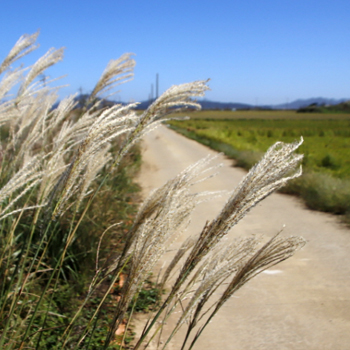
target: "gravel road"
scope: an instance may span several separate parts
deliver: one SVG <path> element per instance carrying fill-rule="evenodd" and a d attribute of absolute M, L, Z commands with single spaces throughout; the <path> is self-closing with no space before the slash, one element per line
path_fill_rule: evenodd
<path fill-rule="evenodd" d="M 263 273 L 242 288 L 220 311 L 205 331 L 194 348 L 198 350 L 246 350 L 258 349 L 265 350 L 297 350 L 341 350 L 350 349 L 350 230 L 342 226 L 334 216 L 308 210 L 297 198 L 280 194 L 273 194 L 256 207 L 229 233 L 233 237 L 250 234 L 264 234 L 267 238 L 276 233 L 286 224 L 283 235 L 301 235 L 307 240 L 307 245 L 292 258 Z M 191 164 L 206 156 L 215 152 L 162 126 L 145 137 L 143 143 L 143 164 L 139 179 L 145 196 L 151 189 L 158 187 Z M 232 167 L 232 161 L 221 155 L 215 162 L 224 164 L 218 176 L 200 184 L 200 190 L 233 190 L 245 173 L 242 169 Z M 213 219 L 228 198 L 224 196 L 213 201 L 201 204 L 195 213 L 187 233 L 199 232 L 206 220 Z M 176 337 L 168 349 L 179 349 L 179 341 Z M 186 236 L 182 235 L 176 244 L 175 249 Z"/>

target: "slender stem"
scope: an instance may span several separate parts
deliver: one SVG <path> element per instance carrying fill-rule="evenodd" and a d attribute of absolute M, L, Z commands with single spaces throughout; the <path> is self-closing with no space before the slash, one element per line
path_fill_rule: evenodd
<path fill-rule="evenodd" d="M 100 309 L 104 303 L 107 297 L 112 289 L 114 285 L 114 284 L 127 265 L 129 261 L 127 258 L 122 268 L 118 272 L 116 271 L 114 276 L 108 288 L 94 313 L 90 319 L 89 323 L 87 325 L 83 334 L 80 338 L 73 350 L 77 348 L 81 343 L 83 340 L 85 336 L 85 334 L 88 330 L 94 318 L 96 317 L 97 313 Z M 87 298 L 85 302 L 88 300 Z"/>
<path fill-rule="evenodd" d="M 207 325 L 208 325 L 218 310 L 218 308 L 217 307 L 209 317 L 203 326 L 201 327 L 192 341 L 188 350 L 191 350 L 198 339 Z"/>

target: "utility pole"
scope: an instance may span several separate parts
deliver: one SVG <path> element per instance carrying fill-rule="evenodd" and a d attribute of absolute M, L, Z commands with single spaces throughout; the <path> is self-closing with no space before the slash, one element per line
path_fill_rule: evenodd
<path fill-rule="evenodd" d="M 156 77 L 156 98 L 158 98 L 159 94 L 159 75 L 157 72 Z"/>

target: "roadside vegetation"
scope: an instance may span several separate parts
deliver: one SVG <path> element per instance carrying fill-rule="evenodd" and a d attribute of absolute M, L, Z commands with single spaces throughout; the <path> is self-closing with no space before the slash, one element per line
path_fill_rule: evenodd
<path fill-rule="evenodd" d="M 193 99 L 203 96 L 208 87 L 204 80 L 171 87 L 141 114 L 134 111 L 136 104 L 103 106 L 103 96 L 115 86 L 132 78 L 135 62 L 128 53 L 110 62 L 79 111 L 73 95 L 57 103 L 57 89 L 39 79 L 46 69 L 62 60 L 63 50 L 52 49 L 30 67 L 24 67 L 16 62 L 35 48 L 38 34 L 22 36 L 0 64 L 0 279 L 0 349 L 136 349 L 147 347 L 149 341 L 163 336 L 161 330 L 171 313 L 179 318 L 169 337 L 157 343 L 164 349 L 181 326 L 186 328 L 186 335 L 179 349 L 191 349 L 202 332 L 226 301 L 249 280 L 268 268 L 290 257 L 306 243 L 301 237 L 284 237 L 278 233 L 264 243 L 261 237 L 238 238 L 228 245 L 223 238 L 254 206 L 267 196 L 301 174 L 300 165 L 303 156 L 295 152 L 303 141 L 275 144 L 235 189 L 217 218 L 198 229 L 199 234 L 188 239 L 176 253 L 173 260 L 155 282 L 151 277 L 155 266 L 163 257 L 180 232 L 186 228 L 197 204 L 215 194 L 191 192 L 192 185 L 212 175 L 211 158 L 200 160 L 156 190 L 136 209 L 138 187 L 131 181 L 140 164 L 140 151 L 137 143 L 144 134 L 169 118 L 172 113 L 201 108 Z M 135 311 L 147 310 L 150 316 L 142 332 L 132 341 L 131 319 Z M 171 288 L 166 284 L 170 275 L 175 277 Z M 221 295 L 217 288 L 225 282 Z"/>
<path fill-rule="evenodd" d="M 191 114 L 191 119 L 214 119 L 223 120 L 228 119 L 228 120 L 251 119 L 284 119 L 302 120 L 306 119 L 310 120 L 335 119 L 342 119 L 346 120 L 349 119 L 349 113 L 340 113 L 336 112 L 327 114 L 319 112 L 320 113 L 299 113 L 294 110 L 265 110 L 254 109 L 250 110 L 207 110 L 193 111 Z"/>
<path fill-rule="evenodd" d="M 304 199 L 309 208 L 344 215 L 344 219 L 350 222 L 350 115 L 338 114 L 331 117 L 328 113 L 320 119 L 308 119 L 309 115 L 302 114 L 291 111 L 263 111 L 225 112 L 205 111 L 197 113 L 191 120 L 181 121 L 171 121 L 171 126 L 181 133 L 223 153 L 236 160 L 236 165 L 248 169 L 257 161 L 268 148 L 271 143 L 279 141 L 290 142 L 303 136 L 305 141 L 298 151 L 304 154 L 303 164 L 304 170 L 303 176 L 291 182 L 283 188 L 283 192 L 300 195 Z M 215 119 L 208 117 L 216 115 Z M 227 119 L 219 119 L 223 116 Z"/>

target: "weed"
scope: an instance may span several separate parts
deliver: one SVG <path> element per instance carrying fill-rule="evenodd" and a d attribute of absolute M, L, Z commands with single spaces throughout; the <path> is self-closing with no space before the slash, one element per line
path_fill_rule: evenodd
<path fill-rule="evenodd" d="M 332 155 L 326 154 L 321 160 L 321 166 L 327 168 L 331 169 L 335 169 L 335 170 L 339 168 L 339 166 L 336 161 L 334 157 Z"/>
<path fill-rule="evenodd" d="M 161 295 L 162 295 L 161 291 L 155 284 L 148 280 L 147 280 L 143 287 L 135 299 L 134 310 L 137 312 L 148 312 L 153 311 L 158 307 L 161 300 Z M 131 307 L 130 305 L 130 309 L 131 311 Z"/>

